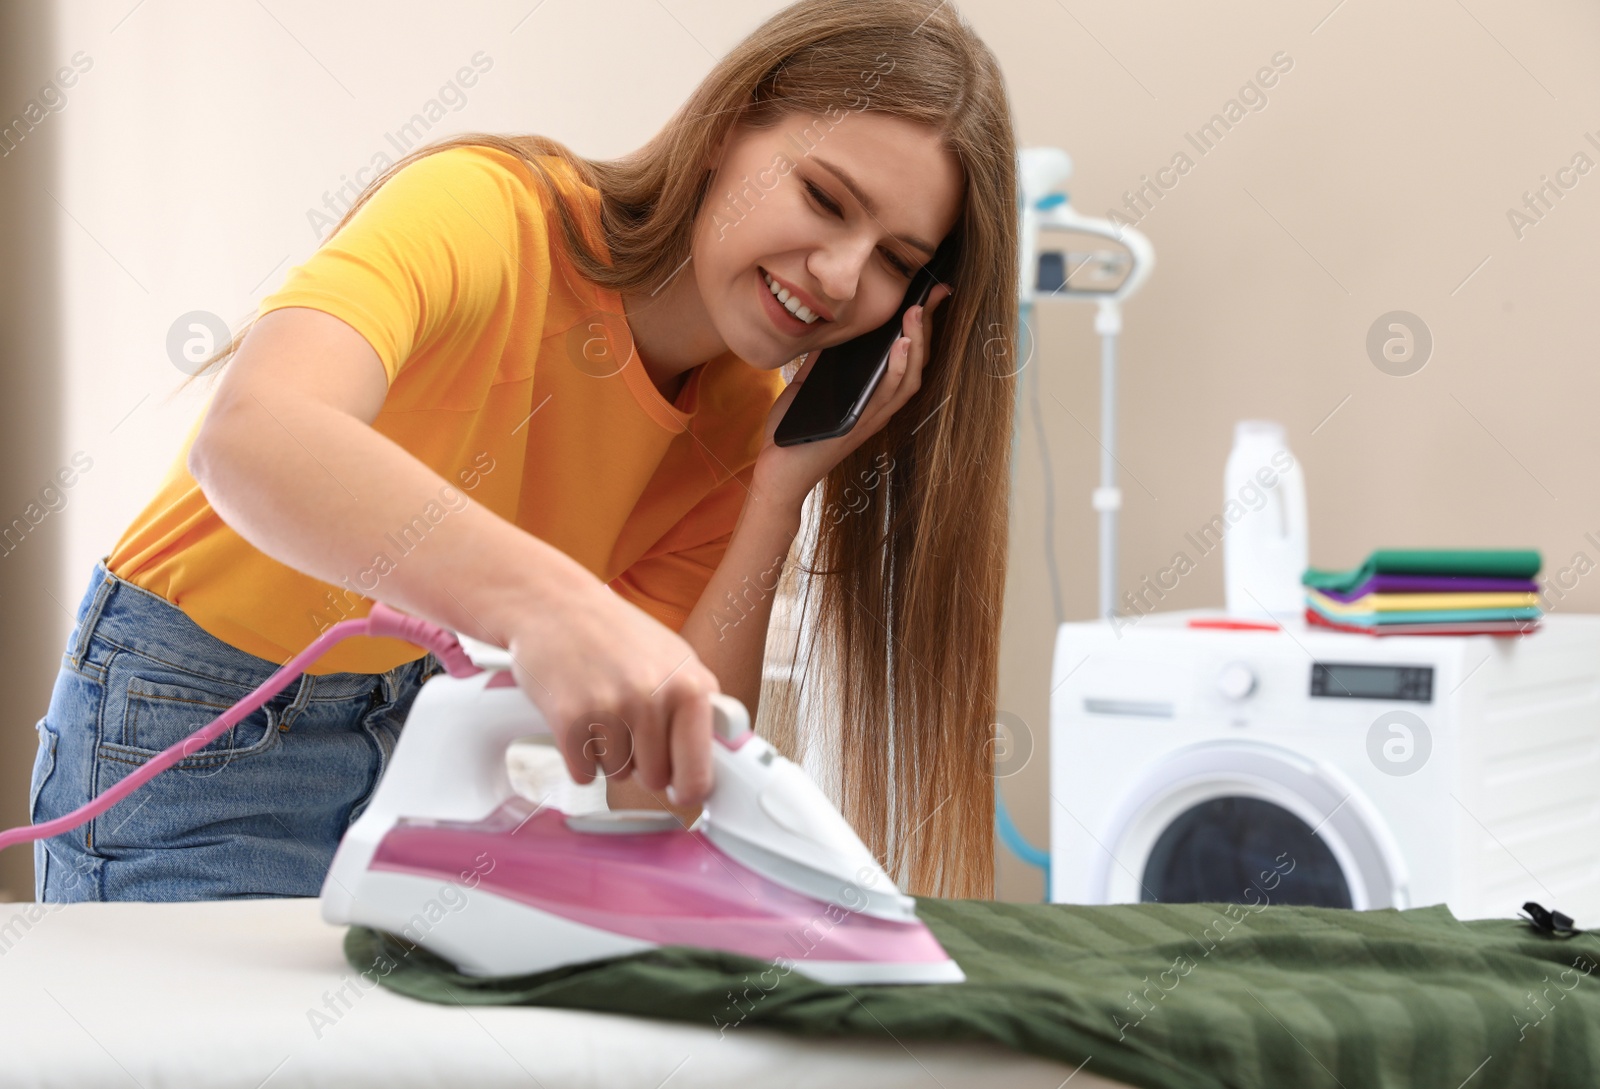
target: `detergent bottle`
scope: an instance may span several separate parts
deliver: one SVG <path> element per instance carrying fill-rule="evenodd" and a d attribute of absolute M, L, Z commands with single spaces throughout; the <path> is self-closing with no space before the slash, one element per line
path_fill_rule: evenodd
<path fill-rule="evenodd" d="M 1288 450 L 1283 425 L 1267 420 L 1241 420 L 1236 423 L 1234 445 L 1226 464 L 1223 520 L 1226 609 L 1230 615 L 1286 621 L 1304 617 L 1304 592 L 1301 579 L 1308 563 L 1307 514 L 1304 477 L 1299 463 Z"/>

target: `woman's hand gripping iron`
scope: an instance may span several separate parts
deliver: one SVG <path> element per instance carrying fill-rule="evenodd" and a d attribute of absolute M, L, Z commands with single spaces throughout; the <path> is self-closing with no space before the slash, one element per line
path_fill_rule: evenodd
<path fill-rule="evenodd" d="M 332 924 L 363 924 L 407 938 L 473 975 L 521 975 L 671 945 L 690 945 L 733 952 L 788 966 L 818 980 L 839 984 L 960 982 L 965 978 L 834 805 L 799 767 L 751 731 L 745 707 L 733 697 L 714 695 L 713 788 L 697 820 L 687 828 L 670 811 L 630 810 L 571 815 L 516 795 L 506 769 L 506 749 L 515 740 L 549 733 L 539 711 L 512 682 L 505 651 L 472 643 L 481 675 L 436 676 L 419 692 L 378 790 L 339 846 L 322 891 L 322 917 Z"/>

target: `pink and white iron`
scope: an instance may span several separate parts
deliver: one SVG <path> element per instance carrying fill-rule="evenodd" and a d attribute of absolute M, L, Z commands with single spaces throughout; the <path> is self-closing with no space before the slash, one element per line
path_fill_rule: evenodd
<path fill-rule="evenodd" d="M 239 703 L 84 806 L 61 818 L 0 833 L 0 848 L 61 833 L 109 809 L 144 783 L 210 742 L 282 690 L 332 645 L 352 635 L 398 638 L 432 650 L 448 670 L 422 686 L 376 793 L 340 843 L 321 891 L 321 915 L 334 925 L 362 924 L 401 935 L 474 976 L 525 974 L 678 944 L 727 951 L 786 965 L 819 981 L 837 984 L 962 982 L 965 978 L 839 812 L 803 771 L 751 731 L 744 705 L 730 696 L 714 695 L 714 785 L 698 819 L 688 828 L 666 811 L 630 810 L 572 814 L 527 800 L 514 792 L 506 767 L 506 749 L 516 740 L 549 732 L 538 710 L 513 683 L 505 651 L 484 647 L 476 663 L 449 632 L 376 603 L 368 617 L 336 624 Z"/>
<path fill-rule="evenodd" d="M 512 682 L 504 652 L 488 647 L 476 654 L 485 671 L 471 676 L 437 676 L 424 685 L 409 714 L 391 762 L 371 802 L 340 843 L 321 893 L 323 919 L 333 924 L 362 924 L 404 936 L 474 976 L 529 973 L 676 944 L 713 948 L 792 965 L 796 971 L 828 983 L 959 983 L 964 977 L 833 804 L 800 768 L 751 731 L 743 703 L 725 695 L 713 696 L 714 787 L 692 827 L 664 810 L 626 810 L 571 815 L 515 793 L 506 770 L 506 748 L 519 739 L 549 732 L 538 710 Z"/>

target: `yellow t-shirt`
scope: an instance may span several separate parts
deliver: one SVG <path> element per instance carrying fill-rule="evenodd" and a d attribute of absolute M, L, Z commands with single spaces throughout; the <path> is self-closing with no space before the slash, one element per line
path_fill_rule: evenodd
<path fill-rule="evenodd" d="M 111 572 L 174 603 L 208 633 L 250 654 L 281 664 L 335 621 L 366 615 L 381 578 L 470 498 L 566 553 L 647 613 L 678 631 L 722 558 L 744 499 L 764 422 L 784 384 L 780 372 L 759 370 L 728 352 L 692 370 L 675 403 L 665 401 L 634 353 L 620 296 L 583 279 L 562 257 L 560 227 L 549 221 L 532 174 L 521 160 L 490 147 L 444 149 L 405 166 L 259 306 L 260 315 L 281 307 L 310 307 L 335 315 L 359 331 L 373 347 L 390 377 L 389 392 L 373 426 L 448 480 L 438 499 L 384 536 L 371 562 L 336 586 L 298 572 L 259 551 L 222 522 L 185 467 L 198 419 L 154 499 L 126 530 L 107 560 Z M 380 672 L 421 656 L 419 649 L 398 641 L 358 638 L 342 642 L 314 665 L 311 672 Z M 576 194 L 590 241 L 605 253 L 597 194 L 557 157 L 542 157 L 568 194 Z M 262 434 L 260 443 L 288 441 L 281 435 Z"/>

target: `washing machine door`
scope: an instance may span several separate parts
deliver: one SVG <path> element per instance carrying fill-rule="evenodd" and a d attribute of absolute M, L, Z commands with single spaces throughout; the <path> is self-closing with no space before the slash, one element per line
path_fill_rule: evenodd
<path fill-rule="evenodd" d="M 1409 906 L 1404 867 L 1395 844 L 1372 806 L 1339 771 L 1282 748 L 1251 743 L 1208 743 L 1180 750 L 1152 767 L 1130 792 L 1113 816 L 1093 884 L 1104 902 L 1216 902 L 1258 905 L 1263 902 L 1360 909 Z"/>

